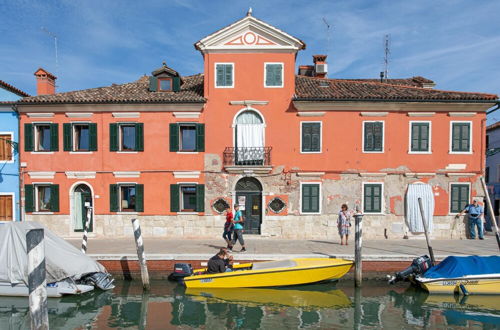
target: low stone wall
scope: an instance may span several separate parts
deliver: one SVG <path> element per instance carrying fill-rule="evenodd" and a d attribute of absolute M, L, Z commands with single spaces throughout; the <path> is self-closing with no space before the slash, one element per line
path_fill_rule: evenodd
<path fill-rule="evenodd" d="M 143 216 L 127 214 L 119 215 L 95 215 L 94 229 L 90 236 L 116 238 L 133 236 L 131 218 L 140 218 L 141 229 L 144 237 L 209 238 L 216 238 L 222 235 L 225 218 L 221 216 L 205 215 L 207 216 L 189 215 L 167 216 Z M 335 240 L 339 238 L 336 221 L 338 216 L 328 215 L 290 215 L 286 216 L 264 216 L 261 231 L 261 236 L 289 239 L 322 239 Z M 406 236 L 410 238 L 423 238 L 423 233 L 409 233 L 403 216 L 389 215 L 364 215 L 363 220 L 363 237 L 369 239 L 381 239 L 402 238 Z M 465 218 L 456 219 L 451 216 L 434 216 L 434 229 L 430 237 L 436 239 L 456 239 L 465 238 L 466 233 Z M 45 225 L 59 236 L 67 238 L 83 236 L 81 232 L 73 232 L 69 215 L 45 215 L 35 214 L 26 216 L 28 221 L 36 221 Z M 354 235 L 354 220 L 351 232 L 352 238 Z"/>

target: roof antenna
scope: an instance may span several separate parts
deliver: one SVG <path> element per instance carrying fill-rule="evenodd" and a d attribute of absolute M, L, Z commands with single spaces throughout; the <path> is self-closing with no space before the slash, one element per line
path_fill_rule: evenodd
<path fill-rule="evenodd" d="M 55 66 L 56 66 L 55 70 L 55 74 L 56 78 L 59 74 L 58 72 L 59 70 L 58 57 L 58 52 L 57 35 L 44 27 L 41 27 L 41 30 L 48 35 L 53 38 L 54 38 L 55 59 Z M 58 87 L 57 85 L 56 87 Z"/>
<path fill-rule="evenodd" d="M 322 19 L 326 26 L 327 34 L 327 47 L 326 52 L 328 56 L 330 52 L 330 25 L 324 17 Z"/>
<path fill-rule="evenodd" d="M 246 16 L 252 16 L 252 7 L 249 7 L 249 9 Z"/>
<path fill-rule="evenodd" d="M 390 35 L 388 34 L 386 34 L 384 38 L 384 68 L 383 75 L 384 73 L 383 79 L 384 77 L 385 82 L 387 82 L 388 77 L 389 55 L 390 57 Z"/>

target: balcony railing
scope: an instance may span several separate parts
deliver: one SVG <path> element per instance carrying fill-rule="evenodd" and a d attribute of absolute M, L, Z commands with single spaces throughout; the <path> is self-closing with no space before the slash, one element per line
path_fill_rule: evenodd
<path fill-rule="evenodd" d="M 243 148 L 226 147 L 224 151 L 223 156 L 224 165 L 227 166 L 235 165 L 238 166 L 269 166 L 271 163 L 271 151 L 272 147 L 253 147 Z"/>

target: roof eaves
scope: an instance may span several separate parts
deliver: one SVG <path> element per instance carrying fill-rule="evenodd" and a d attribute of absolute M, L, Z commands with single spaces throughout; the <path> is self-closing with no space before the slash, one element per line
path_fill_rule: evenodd
<path fill-rule="evenodd" d="M 479 99 L 430 99 L 401 98 L 389 98 L 385 99 L 375 98 L 329 98 L 307 97 L 296 97 L 291 100 L 294 101 L 317 101 L 319 102 L 323 101 L 333 102 L 338 101 L 357 102 L 361 101 L 372 102 L 413 102 L 446 103 L 493 103 L 497 100 Z"/>
<path fill-rule="evenodd" d="M 15 94 L 23 97 L 27 97 L 30 96 L 29 94 L 25 92 L 2 80 L 0 80 L 0 85 L 7 89 L 11 92 Z"/>

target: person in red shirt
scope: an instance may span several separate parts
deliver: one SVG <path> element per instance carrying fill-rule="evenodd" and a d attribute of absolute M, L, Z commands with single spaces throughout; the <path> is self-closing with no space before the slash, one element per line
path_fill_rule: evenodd
<path fill-rule="evenodd" d="M 230 251 L 232 248 L 232 244 L 231 244 L 233 228 L 233 214 L 229 205 L 225 212 L 226 214 L 226 221 L 224 225 L 224 229 L 223 236 L 227 244 L 227 247 Z"/>

